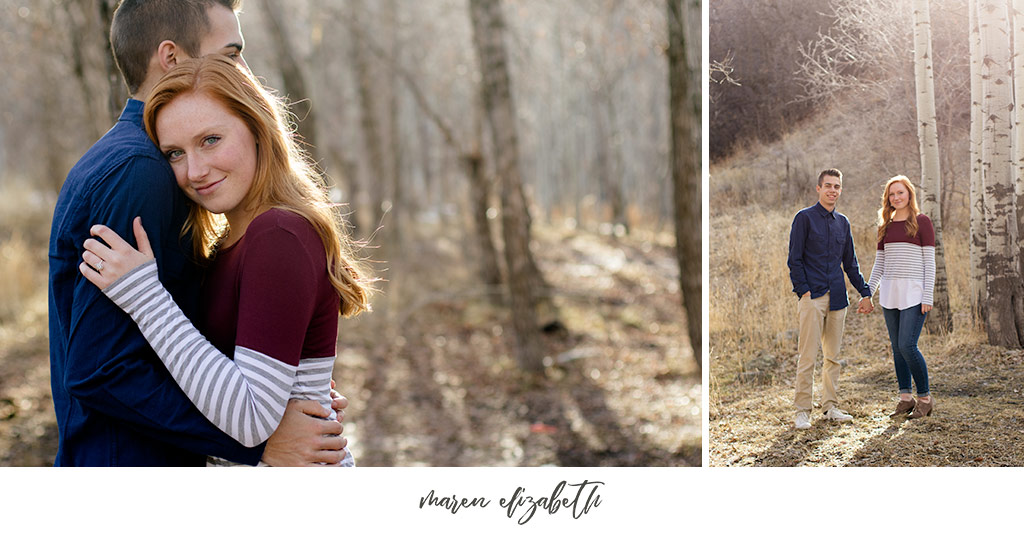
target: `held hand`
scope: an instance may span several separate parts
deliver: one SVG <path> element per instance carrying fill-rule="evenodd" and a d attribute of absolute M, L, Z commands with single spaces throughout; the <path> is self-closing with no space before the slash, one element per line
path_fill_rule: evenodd
<path fill-rule="evenodd" d="M 858 305 L 857 313 L 871 313 L 874 308 L 870 297 L 862 297 Z"/>
<path fill-rule="evenodd" d="M 330 392 L 331 400 L 331 407 L 336 413 L 338 423 L 343 423 L 345 416 L 345 410 L 349 403 L 346 397 L 342 395 L 334 389 L 336 384 L 333 378 L 330 382 L 331 389 Z"/>
<path fill-rule="evenodd" d="M 921 310 L 922 314 L 925 314 L 932 310 L 933 306 L 932 305 L 922 304 L 921 306 Z"/>
<path fill-rule="evenodd" d="M 268 440 L 262 457 L 262 461 L 272 466 L 312 466 L 322 463 L 338 466 L 345 457 L 346 438 L 342 437 L 343 427 L 339 422 L 326 419 L 330 413 L 316 401 L 302 400 L 289 400 L 282 420 L 278 427 Z"/>
<path fill-rule="evenodd" d="M 133 222 L 134 233 L 139 247 L 138 251 L 125 241 L 115 232 L 104 225 L 93 225 L 89 232 L 94 236 L 100 238 L 104 242 L 91 238 L 86 240 L 83 245 L 85 249 L 82 256 L 83 260 L 79 267 L 82 274 L 91 282 L 102 290 L 133 269 L 153 259 L 154 255 L 146 233 L 142 226 L 141 217 L 136 217 Z"/>

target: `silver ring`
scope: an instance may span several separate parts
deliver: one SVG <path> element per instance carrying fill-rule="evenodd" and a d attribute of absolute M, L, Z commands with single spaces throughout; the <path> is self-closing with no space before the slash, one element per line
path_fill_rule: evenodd
<path fill-rule="evenodd" d="M 104 266 L 102 259 L 95 265 L 95 269 L 99 272 L 101 272 L 103 270 Z"/>

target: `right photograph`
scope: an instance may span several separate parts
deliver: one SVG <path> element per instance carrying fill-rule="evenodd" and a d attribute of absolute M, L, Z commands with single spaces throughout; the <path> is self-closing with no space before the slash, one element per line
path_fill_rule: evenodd
<path fill-rule="evenodd" d="M 709 464 L 715 466 L 1024 466 L 1024 263 L 1024 14 L 1009 0 L 720 0 L 709 3 L 709 316 Z"/>

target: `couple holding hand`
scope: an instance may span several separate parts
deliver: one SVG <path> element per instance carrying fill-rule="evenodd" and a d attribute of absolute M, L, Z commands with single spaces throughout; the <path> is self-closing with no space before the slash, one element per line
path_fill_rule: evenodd
<path fill-rule="evenodd" d="M 843 272 L 862 296 L 857 310 L 860 314 L 874 311 L 871 297 L 878 292 L 891 344 L 899 397 L 891 417 L 906 416 L 911 419 L 929 416 L 935 403 L 929 392 L 927 366 L 917 343 L 927 314 L 932 308 L 935 273 L 935 234 L 930 218 L 920 213 L 914 187 L 907 177 L 900 175 L 889 179 L 884 188 L 878 218 L 876 257 L 869 280 L 865 282 L 858 265 L 849 220 L 835 208 L 842 189 L 842 173 L 837 169 L 826 169 L 819 174 L 817 183 L 818 203 L 796 213 L 791 229 L 788 262 L 794 292 L 798 297 L 799 336 L 795 404 L 795 428 L 804 430 L 811 426 L 810 418 L 814 363 L 820 343 L 823 353 L 823 419 L 843 422 L 853 420 L 852 416 L 839 408 L 836 390 L 841 365 L 839 355 L 848 302 Z M 912 383 L 916 387 L 917 399 L 912 396 Z"/>

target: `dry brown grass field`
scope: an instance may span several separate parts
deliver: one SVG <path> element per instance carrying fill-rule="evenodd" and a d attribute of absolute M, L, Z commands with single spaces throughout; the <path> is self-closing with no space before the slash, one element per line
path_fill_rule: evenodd
<path fill-rule="evenodd" d="M 1020 393 L 1024 386 L 1024 351 L 987 346 L 985 335 L 970 314 L 968 300 L 968 260 L 966 208 L 956 202 L 945 221 L 944 237 L 951 306 L 955 327 L 951 334 L 924 333 L 920 341 L 936 402 L 934 413 L 923 420 L 890 419 L 897 391 L 888 338 L 880 307 L 866 316 L 849 309 L 840 358 L 847 360 L 839 381 L 840 406 L 855 417 L 852 423 L 836 424 L 820 420 L 821 356 L 816 361 L 812 429 L 795 431 L 793 401 L 797 343 L 796 302 L 787 273 L 788 231 L 796 211 L 815 202 L 814 181 L 819 168 L 836 166 L 844 171 L 844 192 L 837 209 L 850 218 L 861 271 L 868 278 L 874 258 L 875 211 L 884 180 L 900 172 L 912 177 L 917 168 L 892 167 L 901 146 L 909 158 L 916 158 L 916 143 L 896 140 L 887 147 L 866 148 L 860 140 L 872 138 L 845 126 L 832 130 L 821 127 L 836 120 L 824 116 L 776 143 L 752 148 L 711 168 L 710 315 L 709 457 L 711 466 L 1024 466 L 1024 410 Z M 785 182 L 785 155 L 790 155 L 790 174 L 802 183 Z M 858 296 L 851 287 L 848 294 L 853 300 Z"/>
<path fill-rule="evenodd" d="M 545 345 L 553 361 L 542 378 L 528 378 L 518 373 L 505 311 L 486 303 L 484 290 L 472 281 L 473 268 L 463 261 L 463 239 L 442 237 L 429 228 L 406 242 L 404 260 L 395 258 L 387 267 L 388 291 L 376 297 L 374 313 L 341 322 L 334 378 L 350 401 L 345 428 L 354 454 L 361 466 L 695 466 L 701 463 L 701 384 L 683 324 L 672 235 L 638 230 L 626 237 L 536 223 L 537 259 L 554 289 L 554 299 L 567 330 L 546 336 Z M 25 189 L 0 191 L 0 274 L 0 406 L 0 466 L 43 466 L 52 464 L 57 444 L 56 425 L 50 393 L 47 332 L 46 249 L 53 202 Z M 383 249 L 371 255 L 387 256 Z"/>

